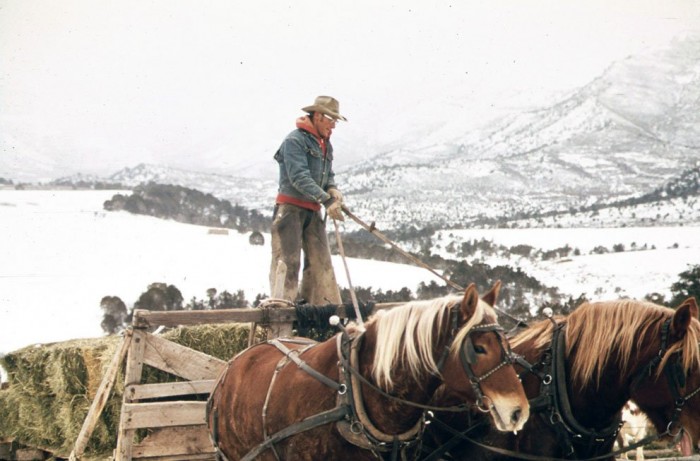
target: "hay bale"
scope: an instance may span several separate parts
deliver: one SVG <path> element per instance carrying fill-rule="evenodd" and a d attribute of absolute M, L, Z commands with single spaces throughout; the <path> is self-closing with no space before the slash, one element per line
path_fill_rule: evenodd
<path fill-rule="evenodd" d="M 119 341 L 117 335 L 93 339 L 68 341 L 60 343 L 28 347 L 0 357 L 0 361 L 8 374 L 9 388 L 0 391 L 0 440 L 14 440 L 26 446 L 44 449 L 60 457 L 68 457 L 109 363 L 116 351 Z M 248 346 L 248 324 L 226 324 L 222 325 L 205 325 L 176 328 L 164 334 L 164 338 L 226 361 Z M 114 388 L 89 442 L 86 452 L 87 456 L 104 456 L 110 454 L 115 447 L 124 387 L 123 368 L 116 380 Z M 142 382 L 165 382 L 177 379 L 161 371 L 145 367 Z"/>

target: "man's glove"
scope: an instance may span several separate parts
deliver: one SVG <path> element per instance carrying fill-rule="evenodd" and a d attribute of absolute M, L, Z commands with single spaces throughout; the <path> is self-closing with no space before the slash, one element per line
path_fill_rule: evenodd
<path fill-rule="evenodd" d="M 327 191 L 330 196 L 334 198 L 338 201 L 342 203 L 343 203 L 343 195 L 339 189 L 335 188 L 331 188 Z"/>
<path fill-rule="evenodd" d="M 333 197 L 332 197 L 323 203 L 326 208 L 327 217 L 328 215 L 333 219 L 341 221 L 344 221 L 344 217 L 341 208 L 342 202 Z"/>

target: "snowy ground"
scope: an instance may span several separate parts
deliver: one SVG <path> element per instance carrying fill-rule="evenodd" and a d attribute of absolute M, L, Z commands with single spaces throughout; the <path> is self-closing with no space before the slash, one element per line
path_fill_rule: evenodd
<path fill-rule="evenodd" d="M 177 286 L 187 302 L 193 297 L 205 299 L 208 287 L 232 292 L 242 288 L 251 302 L 258 293 L 268 293 L 269 246 L 250 246 L 247 234 L 232 232 L 228 235 L 210 234 L 208 228 L 119 212 L 102 211 L 103 202 L 114 195 L 115 191 L 28 191 L 0 190 L 0 239 L 3 243 L 0 258 L 0 354 L 32 344 L 102 335 L 100 301 L 106 295 L 118 296 L 130 307 L 152 282 L 163 282 Z M 396 290 L 406 286 L 414 290 L 421 281 L 440 280 L 424 269 L 398 264 L 349 259 L 348 264 L 353 285 Z M 341 258 L 334 258 L 334 266 L 340 284 L 347 286 Z"/>
<path fill-rule="evenodd" d="M 517 256 L 483 257 L 484 261 L 492 265 L 501 264 L 519 268 L 549 286 L 558 287 L 561 292 L 576 297 L 582 293 L 593 299 L 615 299 L 621 297 L 641 298 L 648 294 L 657 293 L 669 296 L 672 283 L 678 282 L 678 274 L 700 263 L 700 227 L 695 226 L 669 227 L 576 228 L 504 229 L 480 229 L 451 231 L 443 231 L 440 242 L 444 248 L 452 241 L 460 242 L 485 239 L 496 245 L 511 247 L 522 244 L 546 251 L 568 246 L 580 250 L 580 255 L 550 260 L 532 260 Z M 590 254 L 595 247 L 605 247 L 611 253 L 599 254 Z M 615 245 L 622 245 L 626 251 L 616 253 L 612 250 Z"/>
<path fill-rule="evenodd" d="M 101 335 L 99 302 L 106 295 L 118 296 L 130 307 L 153 281 L 177 285 L 187 302 L 193 297 L 204 299 L 208 288 L 232 291 L 244 289 L 247 299 L 253 300 L 258 293 L 268 293 L 269 246 L 250 246 L 247 234 L 215 235 L 205 227 L 189 225 L 121 212 L 109 213 L 102 210 L 102 205 L 115 191 L 28 191 L 0 190 L 0 239 L 3 243 L 0 258 L 0 353 L 33 344 Z M 581 251 L 582 256 L 550 261 L 531 261 L 521 258 L 492 258 L 484 261 L 490 264 L 504 263 L 519 267 L 548 285 L 559 287 L 562 292 L 576 296 L 581 293 L 601 298 L 624 296 L 640 297 L 652 292 L 667 293 L 680 272 L 700 262 L 700 228 L 687 226 L 669 228 L 472 230 L 446 231 L 440 243 L 443 247 L 452 238 L 460 241 L 485 238 L 507 246 L 523 243 L 545 250 L 568 245 Z M 414 290 L 421 281 L 439 280 L 424 269 L 396 264 L 350 259 L 349 264 L 353 285 L 386 290 L 408 287 Z M 598 245 L 609 247 L 621 243 L 629 250 L 633 241 L 638 248 L 656 246 L 655 250 L 589 255 L 589 250 Z M 334 265 L 341 285 L 347 286 L 342 260 L 335 258 Z M 354 224 L 346 224 L 350 230 L 356 230 Z"/>

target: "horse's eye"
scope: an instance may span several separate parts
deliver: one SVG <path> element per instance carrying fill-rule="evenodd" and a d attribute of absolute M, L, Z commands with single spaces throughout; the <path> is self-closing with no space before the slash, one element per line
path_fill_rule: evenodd
<path fill-rule="evenodd" d="M 475 345 L 474 348 L 475 352 L 479 354 L 486 354 L 486 350 L 483 346 L 479 345 Z"/>

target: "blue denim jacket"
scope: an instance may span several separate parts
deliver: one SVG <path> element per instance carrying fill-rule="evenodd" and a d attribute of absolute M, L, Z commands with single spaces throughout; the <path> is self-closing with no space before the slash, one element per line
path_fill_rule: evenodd
<path fill-rule="evenodd" d="M 279 164 L 279 193 L 299 199 L 318 203 L 322 203 L 331 198 L 326 191 L 330 188 L 336 187 L 332 166 L 333 154 L 333 149 L 330 142 L 326 142 L 327 152 L 325 159 L 319 143 L 313 135 L 301 129 L 296 129 L 287 136 L 274 156 Z"/>

